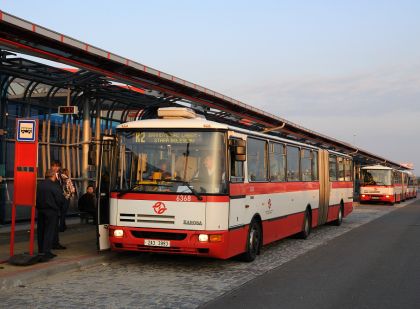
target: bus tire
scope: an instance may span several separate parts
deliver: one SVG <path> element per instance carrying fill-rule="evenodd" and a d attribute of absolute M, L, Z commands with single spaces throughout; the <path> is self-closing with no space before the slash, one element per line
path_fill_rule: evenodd
<path fill-rule="evenodd" d="M 260 249 L 262 244 L 262 230 L 260 222 L 256 219 L 254 218 L 251 222 L 249 227 L 248 234 L 246 242 L 246 251 L 240 256 L 241 260 L 247 262 L 251 262 L 255 260 L 256 256 L 260 253 Z"/>
<path fill-rule="evenodd" d="M 305 212 L 305 215 L 302 230 L 298 235 L 299 238 L 303 239 L 307 239 L 311 232 L 311 228 L 312 218 L 311 213 L 309 209 L 308 208 Z"/>
<path fill-rule="evenodd" d="M 344 213 L 343 209 L 343 205 L 340 205 L 340 206 L 337 218 L 333 223 L 335 226 L 340 226 L 342 224 L 343 220 L 343 213 Z"/>

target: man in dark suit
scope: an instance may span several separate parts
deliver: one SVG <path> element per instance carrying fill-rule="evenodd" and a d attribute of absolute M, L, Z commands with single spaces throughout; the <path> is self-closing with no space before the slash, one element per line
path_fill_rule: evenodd
<path fill-rule="evenodd" d="M 64 196 L 64 192 L 63 188 L 64 184 L 61 167 L 61 162 L 56 160 L 54 160 L 51 165 L 51 169 L 53 172 L 55 176 L 55 183 L 60 190 L 63 196 Z M 53 241 L 53 249 L 62 250 L 62 249 L 66 249 L 66 247 L 60 244 L 59 237 L 59 230 L 60 230 L 59 226 L 62 221 L 63 223 L 64 217 L 63 219 L 64 214 L 65 202 L 62 206 L 61 204 L 60 207 L 58 215 L 57 227 L 55 231 L 55 235 Z"/>
<path fill-rule="evenodd" d="M 38 213 L 37 229 L 38 249 L 40 260 L 45 262 L 56 256 L 51 251 L 58 224 L 59 211 L 65 201 L 64 195 L 55 182 L 57 179 L 55 173 L 52 169 L 48 169 L 45 175 L 45 180 L 39 183 L 37 189 L 36 206 Z"/>

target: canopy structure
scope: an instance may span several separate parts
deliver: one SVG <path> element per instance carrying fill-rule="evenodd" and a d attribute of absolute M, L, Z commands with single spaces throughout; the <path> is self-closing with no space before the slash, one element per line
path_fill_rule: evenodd
<path fill-rule="evenodd" d="M 6 13 L 0 10 L 0 50 L 2 48 L 0 70 L 16 78 L 29 80 L 33 83 L 40 83 L 50 85 L 55 89 L 71 89 L 73 104 L 83 104 L 77 101 L 81 93 L 94 95 L 102 110 L 106 110 L 109 116 L 117 111 L 121 122 L 134 114 L 139 117 L 147 117 L 152 115 L 158 107 L 172 105 L 189 106 L 205 114 L 209 119 L 271 134 L 289 138 L 350 154 L 360 161 L 371 164 L 378 163 L 403 169 L 407 168 L 398 163 L 352 145 L 306 128 L 282 118 L 246 104 L 222 94 L 193 83 L 85 43 Z M 78 68 L 74 71 L 63 70 L 14 56 L 11 51 L 50 60 Z M 47 95 L 52 96 L 55 90 L 50 89 Z"/>

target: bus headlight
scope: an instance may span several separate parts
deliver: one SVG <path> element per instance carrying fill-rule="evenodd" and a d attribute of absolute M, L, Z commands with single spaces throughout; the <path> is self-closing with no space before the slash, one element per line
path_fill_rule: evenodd
<path fill-rule="evenodd" d="M 206 234 L 199 234 L 198 239 L 200 242 L 208 242 L 209 236 Z"/>
<path fill-rule="evenodd" d="M 387 199 L 391 197 L 388 195 L 385 196 Z"/>
<path fill-rule="evenodd" d="M 113 235 L 114 233 L 114 237 L 123 237 L 124 233 L 124 231 L 120 229 L 115 229 Z"/>

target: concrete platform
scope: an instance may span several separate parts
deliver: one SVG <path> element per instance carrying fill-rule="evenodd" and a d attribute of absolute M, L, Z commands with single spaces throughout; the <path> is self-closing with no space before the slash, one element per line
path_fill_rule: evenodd
<path fill-rule="evenodd" d="M 6 262 L 9 257 L 10 231 L 10 226 L 6 226 L 0 227 L 0 289 L 21 286 L 33 282 L 38 281 L 61 272 L 79 269 L 100 263 L 112 258 L 114 254 L 110 252 L 98 252 L 96 245 L 96 226 L 89 224 L 81 224 L 79 218 L 70 218 L 67 224 L 68 227 L 66 231 L 60 234 L 60 242 L 68 249 L 52 251 L 58 256 L 47 262 L 34 264 L 29 266 L 15 266 Z M 15 248 L 15 254 L 29 252 L 29 225 L 25 224 L 17 225 Z M 36 238 L 35 238 L 35 255 L 37 251 Z"/>

